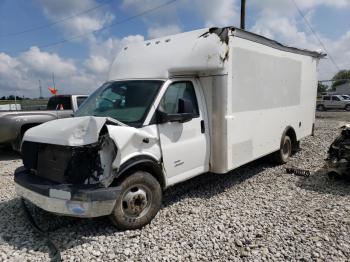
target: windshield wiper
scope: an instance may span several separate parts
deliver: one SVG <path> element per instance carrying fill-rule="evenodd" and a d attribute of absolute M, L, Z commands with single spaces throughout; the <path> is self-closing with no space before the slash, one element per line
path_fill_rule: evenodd
<path fill-rule="evenodd" d="M 127 126 L 127 125 L 115 119 L 110 117 L 106 117 L 106 123 L 109 124 L 117 125 L 122 126 Z"/>

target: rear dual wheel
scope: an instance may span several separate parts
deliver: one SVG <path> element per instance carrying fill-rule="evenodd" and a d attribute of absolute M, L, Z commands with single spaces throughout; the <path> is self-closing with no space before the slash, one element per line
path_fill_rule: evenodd
<path fill-rule="evenodd" d="M 280 149 L 277 151 L 272 155 L 273 161 L 277 164 L 284 164 L 288 162 L 292 154 L 293 146 L 291 138 L 287 135 L 283 135 L 285 136 L 282 139 Z"/>

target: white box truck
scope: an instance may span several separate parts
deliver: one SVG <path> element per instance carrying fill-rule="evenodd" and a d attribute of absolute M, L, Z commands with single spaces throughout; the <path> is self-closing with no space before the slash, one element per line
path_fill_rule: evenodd
<path fill-rule="evenodd" d="M 45 210 L 64 215 L 83 217 L 94 217 L 108 215 L 116 226 L 122 229 L 140 228 L 151 221 L 161 207 L 163 189 L 206 172 L 225 173 L 256 159 L 272 153 L 280 163 L 285 163 L 298 145 L 298 141 L 312 133 L 314 124 L 317 86 L 317 64 L 323 54 L 285 46 L 267 38 L 232 27 L 220 28 L 207 28 L 133 44 L 123 48 L 111 66 L 109 80 L 94 92 L 81 106 L 74 118 L 51 121 L 30 129 L 25 133 L 22 144 L 23 166 L 15 172 L 15 182 L 17 194 Z"/>

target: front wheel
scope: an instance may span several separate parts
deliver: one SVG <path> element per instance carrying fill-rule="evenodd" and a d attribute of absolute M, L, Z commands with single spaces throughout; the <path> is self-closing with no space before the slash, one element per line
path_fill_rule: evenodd
<path fill-rule="evenodd" d="M 349 104 L 345 106 L 345 110 L 348 111 L 350 111 L 350 104 Z"/>
<path fill-rule="evenodd" d="M 123 180 L 119 185 L 121 187 L 121 191 L 118 197 L 113 211 L 109 218 L 117 228 L 122 230 L 137 229 L 142 227 L 149 223 L 156 215 L 160 208 L 162 200 L 162 192 L 161 187 L 157 179 L 147 172 L 141 171 L 137 171 Z"/>

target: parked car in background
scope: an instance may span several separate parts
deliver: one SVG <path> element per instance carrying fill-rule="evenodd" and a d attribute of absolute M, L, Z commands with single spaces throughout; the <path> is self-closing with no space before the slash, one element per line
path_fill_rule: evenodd
<path fill-rule="evenodd" d="M 317 100 L 317 104 L 316 109 L 319 111 L 323 111 L 331 109 L 339 109 L 343 110 L 350 111 L 350 100 L 346 99 L 341 95 L 326 95 Z"/>
<path fill-rule="evenodd" d="M 350 100 L 350 95 L 340 95 L 346 100 Z"/>
<path fill-rule="evenodd" d="M 12 110 L 0 111 L 0 144 L 11 144 L 14 150 L 19 151 L 21 142 L 23 135 L 28 129 L 38 125 L 45 122 L 56 119 L 71 117 L 72 115 L 78 108 L 82 103 L 88 96 L 86 95 L 57 95 L 59 96 L 54 96 L 49 99 L 46 110 L 24 111 L 26 110 Z"/>

